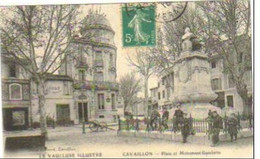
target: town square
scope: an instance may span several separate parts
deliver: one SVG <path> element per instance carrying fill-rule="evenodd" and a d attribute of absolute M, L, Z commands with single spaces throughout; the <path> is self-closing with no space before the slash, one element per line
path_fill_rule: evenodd
<path fill-rule="evenodd" d="M 93 4 L 8 6 L 0 8 L 1 18 L 1 56 L 3 143 L 5 157 L 68 158 L 90 158 L 111 157 L 142 158 L 153 157 L 168 158 L 253 157 L 254 115 L 254 103 L 252 57 L 252 33 L 250 0 L 225 1 L 169 2 Z"/>

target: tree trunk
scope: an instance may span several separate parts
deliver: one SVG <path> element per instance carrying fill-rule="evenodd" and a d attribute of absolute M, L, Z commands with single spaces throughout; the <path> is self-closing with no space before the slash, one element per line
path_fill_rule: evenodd
<path fill-rule="evenodd" d="M 125 117 L 125 116 L 127 105 L 128 104 L 124 103 L 123 113 L 124 117 Z"/>
<path fill-rule="evenodd" d="M 145 77 L 144 85 L 145 93 L 145 107 L 144 105 L 145 109 L 144 108 L 145 111 L 145 117 L 148 117 L 148 109 L 149 111 L 148 106 L 148 79 L 149 78 Z"/>
<path fill-rule="evenodd" d="M 41 135 L 45 136 L 45 139 L 48 139 L 47 130 L 46 116 L 45 105 L 45 80 L 43 79 L 39 79 L 38 82 L 38 86 L 37 84 L 38 90 L 38 99 L 40 115 L 40 125 Z"/>
<path fill-rule="evenodd" d="M 243 112 L 244 114 L 248 114 L 249 112 L 249 102 L 248 98 L 249 100 L 248 95 L 248 91 L 246 87 L 242 87 L 244 88 L 237 88 L 237 91 L 241 98 L 242 98 L 243 104 Z"/>

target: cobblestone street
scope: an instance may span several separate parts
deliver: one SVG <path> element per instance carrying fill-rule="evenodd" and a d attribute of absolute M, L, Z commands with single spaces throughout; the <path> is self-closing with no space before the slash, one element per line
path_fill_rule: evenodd
<path fill-rule="evenodd" d="M 6 157 L 20 156 L 33 157 L 43 157 L 44 153 L 46 156 L 45 157 L 65 157 L 62 155 L 70 155 L 75 154 L 75 157 L 93 157 L 96 155 L 104 157 L 110 157 L 114 156 L 121 157 L 208 157 L 209 153 L 213 157 L 221 157 L 228 155 L 236 157 L 253 157 L 249 154 L 252 154 L 252 138 L 246 138 L 233 142 L 221 142 L 218 146 L 214 147 L 207 146 L 201 145 L 196 145 L 189 143 L 189 142 L 185 144 L 181 143 L 174 143 L 169 141 L 154 139 L 143 138 L 125 137 L 121 137 L 117 136 L 117 131 L 113 130 L 110 130 L 102 132 L 92 132 L 88 129 L 86 130 L 86 134 L 82 134 L 82 130 L 79 125 L 72 127 L 59 127 L 55 129 L 49 129 L 49 139 L 46 143 L 47 148 L 46 152 L 27 151 L 23 151 L 6 153 Z"/>

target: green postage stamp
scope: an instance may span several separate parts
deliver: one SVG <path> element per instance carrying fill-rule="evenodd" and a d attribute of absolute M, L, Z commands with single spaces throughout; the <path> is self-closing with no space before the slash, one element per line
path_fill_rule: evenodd
<path fill-rule="evenodd" d="M 123 34 L 123 46 L 128 46 L 132 47 L 137 46 L 155 46 L 156 35 L 155 20 L 155 6 L 153 5 L 144 6 L 138 5 L 134 6 L 136 5 L 128 6 L 130 5 L 126 5 L 122 7 L 122 14 Z"/>

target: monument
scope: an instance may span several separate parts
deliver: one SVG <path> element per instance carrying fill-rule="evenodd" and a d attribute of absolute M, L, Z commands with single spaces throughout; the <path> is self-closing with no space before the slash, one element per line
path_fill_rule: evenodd
<path fill-rule="evenodd" d="M 175 61 L 173 66 L 175 79 L 174 82 L 174 89 L 173 102 L 176 104 L 180 104 L 183 110 L 189 114 L 191 114 L 193 118 L 199 119 L 203 119 L 207 117 L 209 110 L 216 111 L 221 115 L 221 109 L 209 103 L 217 98 L 217 94 L 214 93 L 211 87 L 210 70 L 210 65 L 208 61 L 208 58 L 202 50 L 202 47 L 199 41 L 193 33 L 191 33 L 189 28 L 185 28 L 185 33 L 182 38 L 182 51 L 178 58 Z"/>

